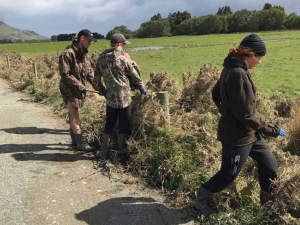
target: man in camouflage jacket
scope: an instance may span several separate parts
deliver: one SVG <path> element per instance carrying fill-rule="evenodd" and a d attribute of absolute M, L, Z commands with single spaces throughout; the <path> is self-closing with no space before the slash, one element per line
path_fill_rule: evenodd
<path fill-rule="evenodd" d="M 87 80 L 92 84 L 94 76 L 93 72 L 88 55 L 88 50 L 87 50 L 91 43 L 91 41 L 96 41 L 89 30 L 85 29 L 74 36 L 72 41 L 72 45 L 67 47 L 62 53 L 59 58 L 59 68 L 61 77 L 60 84 L 60 91 L 64 102 L 67 106 L 69 110 L 70 128 L 70 132 L 72 140 L 72 145 L 77 145 L 78 150 L 87 151 L 91 151 L 95 149 L 85 143 L 81 134 L 81 130 L 79 126 L 79 108 L 83 106 L 86 95 L 87 90 L 85 86 Z"/>
<path fill-rule="evenodd" d="M 143 82 L 129 60 L 124 56 L 123 49 L 126 44 L 130 44 L 121 33 L 117 33 L 112 36 L 111 41 L 111 47 L 103 52 L 98 59 L 95 71 L 94 88 L 100 92 L 100 94 L 106 97 L 107 104 L 106 113 L 106 122 L 103 136 L 102 151 L 97 151 L 96 156 L 103 159 L 109 158 L 109 151 L 110 149 L 109 144 L 112 137 L 113 130 L 118 116 L 119 118 L 119 124 L 118 145 L 120 151 L 124 150 L 126 146 L 125 142 L 126 136 L 129 132 L 129 125 L 131 113 L 131 98 L 129 77 L 130 75 L 132 81 L 136 88 L 140 90 L 141 94 L 146 94 L 147 92 L 144 88 Z M 105 87 L 100 79 L 103 78 L 105 85 Z"/>

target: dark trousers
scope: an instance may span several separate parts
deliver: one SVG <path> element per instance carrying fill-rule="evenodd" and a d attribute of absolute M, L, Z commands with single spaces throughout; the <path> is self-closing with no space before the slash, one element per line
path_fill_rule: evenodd
<path fill-rule="evenodd" d="M 131 105 L 125 108 L 120 109 L 118 108 L 113 108 L 107 105 L 106 108 L 106 122 L 105 126 L 104 133 L 108 134 L 112 134 L 115 125 L 118 117 L 119 117 L 119 134 L 127 134 L 129 133 L 129 129 L 131 113 Z"/>
<path fill-rule="evenodd" d="M 248 156 L 255 160 L 258 164 L 258 169 L 259 181 L 261 189 L 267 192 L 271 192 L 272 188 L 271 183 L 277 176 L 278 165 L 275 157 L 272 153 L 268 148 L 263 139 L 258 133 L 257 136 L 257 141 L 249 145 L 245 146 L 223 146 L 222 151 L 222 163 L 220 171 L 215 174 L 210 180 L 201 186 L 208 191 L 213 193 L 220 192 L 233 182 L 240 172 L 243 166 L 246 161 Z"/>

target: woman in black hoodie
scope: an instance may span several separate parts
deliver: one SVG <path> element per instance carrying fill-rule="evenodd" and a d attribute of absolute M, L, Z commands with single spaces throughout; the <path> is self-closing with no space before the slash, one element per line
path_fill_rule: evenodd
<path fill-rule="evenodd" d="M 261 134 L 276 137 L 279 135 L 284 136 L 286 132 L 277 126 L 271 125 L 262 120 L 256 113 L 256 87 L 251 78 L 250 69 L 261 63 L 262 57 L 266 55 L 266 46 L 259 36 L 252 34 L 243 39 L 239 46 L 231 49 L 227 57 L 224 61 L 222 73 L 220 78 L 213 89 L 212 94 L 213 99 L 221 114 L 221 116 L 218 127 L 218 139 L 222 144 L 222 165 L 220 171 L 213 176 L 210 180 L 200 186 L 197 195 L 195 209 L 206 216 L 208 216 L 216 213 L 207 203 L 209 196 L 214 193 L 219 192 L 226 188 L 229 184 L 233 182 L 241 170 L 249 155 L 253 159 L 258 163 L 259 182 L 261 188 L 260 195 L 260 199 L 262 204 L 271 199 L 272 186 L 272 182 L 276 177 L 278 167 L 276 159 L 267 146 L 262 138 Z"/>

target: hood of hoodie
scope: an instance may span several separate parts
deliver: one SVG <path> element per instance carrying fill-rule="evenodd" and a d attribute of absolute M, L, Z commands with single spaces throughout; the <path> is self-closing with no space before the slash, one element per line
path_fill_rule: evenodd
<path fill-rule="evenodd" d="M 71 46 L 74 50 L 76 54 L 76 57 L 83 58 L 85 54 L 86 55 L 88 52 L 89 51 L 85 48 L 81 48 L 77 42 L 73 41 Z"/>
<path fill-rule="evenodd" d="M 247 64 L 244 62 L 238 59 L 237 59 L 230 57 L 226 57 L 224 61 L 223 66 L 226 68 L 235 68 L 240 67 L 246 69 L 244 70 L 248 70 Z"/>
<path fill-rule="evenodd" d="M 122 55 L 124 55 L 123 52 L 122 48 L 120 47 L 114 47 L 107 49 L 102 52 L 101 55 L 102 56 L 104 56 L 115 59 Z"/>

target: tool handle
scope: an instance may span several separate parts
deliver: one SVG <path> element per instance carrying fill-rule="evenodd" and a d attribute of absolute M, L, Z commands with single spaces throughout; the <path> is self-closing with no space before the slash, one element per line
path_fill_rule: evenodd
<path fill-rule="evenodd" d="M 99 91 L 95 91 L 87 89 L 88 92 L 90 92 L 99 94 Z"/>

